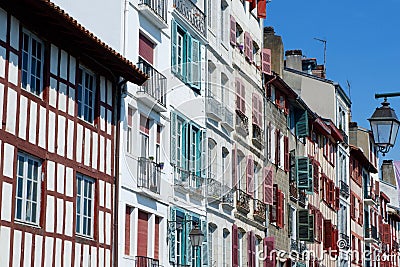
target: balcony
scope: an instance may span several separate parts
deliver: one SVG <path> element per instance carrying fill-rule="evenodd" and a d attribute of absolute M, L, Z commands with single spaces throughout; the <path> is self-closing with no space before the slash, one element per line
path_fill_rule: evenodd
<path fill-rule="evenodd" d="M 214 120 L 218 122 L 222 120 L 223 116 L 222 115 L 222 106 L 220 102 L 211 96 L 207 96 L 206 99 L 206 112 L 207 116 Z"/>
<path fill-rule="evenodd" d="M 217 201 L 221 201 L 222 193 L 222 183 L 212 178 L 208 178 L 207 181 L 207 197 L 209 201 L 210 202 Z"/>
<path fill-rule="evenodd" d="M 187 190 L 200 196 L 203 196 L 203 178 L 199 176 L 194 172 L 190 171 L 177 167 L 175 169 L 175 186 L 179 186 Z"/>
<path fill-rule="evenodd" d="M 206 38 L 205 15 L 192 1 L 188 0 L 174 0 L 173 2 L 173 6 L 178 13 L 192 26 L 205 38 Z"/>
<path fill-rule="evenodd" d="M 236 123 L 235 128 L 237 132 L 243 136 L 247 136 L 249 134 L 248 117 L 245 115 L 240 111 L 236 110 Z"/>
<path fill-rule="evenodd" d="M 344 181 L 340 181 L 340 193 L 343 197 L 348 198 L 349 196 L 349 185 L 347 185 Z"/>
<path fill-rule="evenodd" d="M 376 242 L 374 243 L 379 243 L 379 239 L 377 229 L 376 227 L 371 225 L 369 228 L 365 228 L 365 242 L 367 243 L 371 243 Z"/>
<path fill-rule="evenodd" d="M 146 158 L 139 158 L 138 161 L 138 187 L 145 188 L 155 193 L 159 194 L 160 192 L 160 186 L 161 170 L 160 166 L 156 163 Z"/>
<path fill-rule="evenodd" d="M 377 202 L 376 201 L 377 196 L 375 195 L 374 188 L 370 185 L 368 185 L 364 193 L 364 202 L 366 205 L 375 206 Z"/>
<path fill-rule="evenodd" d="M 139 0 L 138 8 L 141 13 L 152 23 L 160 29 L 164 29 L 168 27 L 167 20 L 167 0 Z"/>
<path fill-rule="evenodd" d="M 303 242 L 299 242 L 299 253 L 302 254 L 307 250 L 307 245 Z"/>
<path fill-rule="evenodd" d="M 257 199 L 254 199 L 254 213 L 253 215 L 255 220 L 259 221 L 263 223 L 266 221 L 266 204 L 261 201 Z"/>
<path fill-rule="evenodd" d="M 299 248 L 298 241 L 294 239 L 291 239 L 290 242 L 290 251 L 293 252 L 299 252 Z"/>
<path fill-rule="evenodd" d="M 249 195 L 245 192 L 239 189 L 237 189 L 236 192 L 236 206 L 237 210 L 245 214 L 248 214 L 250 211 L 250 202 L 251 196 Z"/>
<path fill-rule="evenodd" d="M 344 241 L 345 242 L 345 246 L 343 246 L 340 248 L 346 250 L 350 248 L 350 238 L 347 234 L 341 233 L 340 234 L 340 240 L 343 240 L 341 244 L 342 246 Z"/>
<path fill-rule="evenodd" d="M 143 85 L 139 87 L 139 89 L 137 93 L 137 97 L 144 103 L 151 108 L 157 112 L 166 112 L 166 95 L 167 81 L 166 77 L 153 68 L 154 67 L 139 56 L 138 68 L 150 77 Z"/>
<path fill-rule="evenodd" d="M 298 203 L 301 207 L 305 207 L 306 205 L 307 197 L 305 192 L 304 191 L 300 191 L 298 195 Z"/>
<path fill-rule="evenodd" d="M 138 267 L 159 267 L 159 260 L 142 256 L 136 256 L 135 262 L 135 266 Z"/>
<path fill-rule="evenodd" d="M 234 127 L 233 118 L 233 113 L 226 107 L 224 107 L 222 108 L 223 118 L 221 122 L 221 125 L 230 132 L 233 131 Z"/>
<path fill-rule="evenodd" d="M 231 207 L 232 209 L 234 206 L 234 193 L 232 189 L 225 185 L 223 185 L 222 188 L 222 205 Z"/>
<path fill-rule="evenodd" d="M 253 123 L 252 132 L 252 141 L 253 145 L 260 149 L 262 149 L 264 145 L 263 130 L 257 125 Z"/>
<path fill-rule="evenodd" d="M 290 182 L 289 187 L 289 194 L 290 198 L 293 202 L 297 202 L 298 196 L 298 192 L 296 182 L 294 181 L 295 182 Z"/>

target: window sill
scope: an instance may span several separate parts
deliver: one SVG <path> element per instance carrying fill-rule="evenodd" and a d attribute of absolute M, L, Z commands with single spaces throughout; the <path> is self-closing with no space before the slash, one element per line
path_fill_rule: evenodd
<path fill-rule="evenodd" d="M 75 235 L 76 237 L 91 241 L 95 241 L 95 239 L 91 236 L 87 236 L 77 233 L 75 233 Z"/>
<path fill-rule="evenodd" d="M 39 224 L 31 223 L 16 219 L 14 219 L 14 221 L 15 223 L 20 225 L 27 226 L 37 229 L 41 229 L 40 225 Z"/>
<path fill-rule="evenodd" d="M 38 94 L 40 95 L 34 93 L 27 89 L 22 87 L 22 84 L 21 87 L 20 87 L 22 91 L 31 96 L 33 96 L 38 99 L 38 100 L 43 101 L 43 90 L 41 91 L 42 93 Z"/>
<path fill-rule="evenodd" d="M 127 255 L 124 254 L 122 257 L 124 259 L 128 260 L 135 261 L 135 256 Z"/>

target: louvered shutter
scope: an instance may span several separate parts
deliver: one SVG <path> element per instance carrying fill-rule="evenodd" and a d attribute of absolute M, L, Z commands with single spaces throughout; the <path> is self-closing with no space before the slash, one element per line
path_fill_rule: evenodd
<path fill-rule="evenodd" d="M 333 229 L 332 232 L 332 245 L 331 243 L 332 253 L 334 255 L 338 255 L 338 229 Z"/>
<path fill-rule="evenodd" d="M 265 48 L 264 47 L 261 51 L 262 67 L 261 65 L 262 71 L 263 73 L 268 75 L 272 75 L 271 68 L 271 49 Z"/>
<path fill-rule="evenodd" d="M 266 5 L 267 1 L 265 0 L 258 0 L 257 7 L 257 14 L 258 18 L 262 18 L 265 19 L 266 17 L 266 11 L 267 3 Z"/>
<path fill-rule="evenodd" d="M 284 194 L 280 189 L 279 192 L 278 209 L 278 215 L 277 213 L 278 221 L 277 223 L 278 227 L 283 228 L 284 226 L 284 215 L 285 211 L 284 206 Z"/>
<path fill-rule="evenodd" d="M 186 82 L 191 86 L 192 86 L 193 80 L 192 63 L 192 51 L 193 53 L 192 46 L 193 42 L 191 41 L 193 40 L 190 34 L 188 33 L 187 32 L 185 36 L 186 38 L 186 42 L 183 44 L 185 44 L 184 51 L 186 51 L 186 58 L 185 67 L 183 67 L 183 77 L 184 82 Z"/>
<path fill-rule="evenodd" d="M 378 227 L 379 229 L 378 230 L 380 239 L 383 240 L 384 236 L 383 237 L 384 233 L 383 224 L 383 219 L 382 215 L 379 215 L 378 218 L 378 223 L 379 227 Z"/>
<path fill-rule="evenodd" d="M 306 193 L 309 194 L 313 194 L 314 190 L 313 192 L 313 166 L 310 160 L 309 161 L 309 167 L 308 171 L 309 169 L 308 176 L 308 188 L 306 189 Z"/>
<path fill-rule="evenodd" d="M 269 122 L 268 129 L 268 141 L 267 139 L 268 143 L 268 159 L 271 159 L 272 157 L 272 126 L 271 122 Z"/>
<path fill-rule="evenodd" d="M 272 223 L 277 222 L 277 216 L 278 198 L 278 188 L 276 184 L 274 184 L 273 187 L 273 204 L 274 205 L 270 206 L 270 222 Z"/>
<path fill-rule="evenodd" d="M 201 247 L 202 251 L 202 265 L 204 266 L 208 266 L 208 250 L 209 252 L 208 245 L 208 239 L 207 241 L 208 236 L 208 232 L 207 221 L 203 220 L 201 222 L 201 231 L 202 231 L 204 235 L 203 242 Z M 211 249 L 213 249 L 212 247 Z"/>
<path fill-rule="evenodd" d="M 234 267 L 238 267 L 238 229 L 236 224 L 232 225 L 232 266 Z"/>
<path fill-rule="evenodd" d="M 251 38 L 249 32 L 245 32 L 244 35 L 244 43 L 245 41 L 244 47 L 244 51 L 246 59 L 247 59 L 251 62 L 250 54 L 251 44 L 250 44 L 251 42 Z"/>
<path fill-rule="evenodd" d="M 284 139 L 284 169 L 287 173 L 289 170 L 290 155 L 289 152 L 289 140 L 287 136 L 285 136 Z"/>
<path fill-rule="evenodd" d="M 302 209 L 304 210 L 298 210 L 297 215 L 297 229 L 298 239 L 302 241 L 309 241 L 310 236 L 309 235 L 310 231 L 309 230 L 309 211 L 306 209 Z"/>
<path fill-rule="evenodd" d="M 340 191 L 339 187 L 335 187 L 335 209 L 337 212 L 340 208 Z"/>
<path fill-rule="evenodd" d="M 237 184 L 237 155 L 236 144 L 232 145 L 234 146 L 232 152 L 231 169 L 232 167 L 232 188 L 236 188 Z"/>
<path fill-rule="evenodd" d="M 230 18 L 230 41 L 231 45 L 236 46 L 236 22 L 235 18 L 231 15 Z"/>
<path fill-rule="evenodd" d="M 265 204 L 272 205 L 273 203 L 273 172 L 272 168 L 264 167 L 263 170 L 264 188 L 264 200 Z"/>
<path fill-rule="evenodd" d="M 256 260 L 258 260 L 256 253 L 256 239 L 255 235 L 253 231 L 251 231 L 252 240 L 251 244 L 252 248 L 252 253 L 251 257 L 252 261 L 252 266 L 255 267 L 256 265 Z"/>
<path fill-rule="evenodd" d="M 296 172 L 297 184 L 299 189 L 308 189 L 309 187 L 309 158 L 307 157 L 299 157 L 297 158 L 296 159 Z"/>
<path fill-rule="evenodd" d="M 192 48 L 191 46 L 192 52 L 192 62 L 191 60 L 192 77 L 191 86 L 199 90 L 200 89 L 201 81 L 201 65 L 200 67 L 201 57 L 200 43 L 197 39 L 192 39 Z"/>
<path fill-rule="evenodd" d="M 264 240 L 264 256 L 265 258 L 264 263 L 264 267 L 275 267 L 276 265 L 276 259 L 274 249 L 275 251 L 275 238 L 273 237 L 265 237 Z"/>
<path fill-rule="evenodd" d="M 317 194 L 318 193 L 319 187 L 319 168 L 318 164 L 317 164 L 314 159 L 313 166 L 313 178 L 314 190 Z"/>
<path fill-rule="evenodd" d="M 262 97 L 259 95 L 257 95 L 258 101 L 258 117 L 260 128 L 262 128 L 263 122 L 263 104 Z"/>
<path fill-rule="evenodd" d="M 170 150 L 171 164 L 176 165 L 177 161 L 177 146 L 178 148 L 177 139 L 177 115 L 173 112 L 171 112 L 171 116 L 170 131 L 171 135 Z"/>
<path fill-rule="evenodd" d="M 298 114 L 297 113 L 296 120 L 296 135 L 299 137 L 307 137 L 308 135 L 308 115 L 307 110 L 303 110 L 305 111 L 298 111 L 302 113 Z"/>
<path fill-rule="evenodd" d="M 391 228 L 390 224 L 383 224 L 383 237 L 382 242 L 385 244 L 389 244 L 390 246 L 391 240 Z"/>
<path fill-rule="evenodd" d="M 144 34 L 139 33 L 139 55 L 151 64 L 153 64 L 154 50 L 154 44 L 147 38 L 143 35 Z"/>
<path fill-rule="evenodd" d="M 355 198 L 353 194 L 351 194 L 350 199 L 350 214 L 352 219 L 356 218 L 355 217 Z"/>
<path fill-rule="evenodd" d="M 324 220 L 324 249 L 327 249 L 331 247 L 332 243 L 332 225 L 331 220 Z"/>
<path fill-rule="evenodd" d="M 247 159 L 246 170 L 246 174 L 247 194 L 248 194 L 253 197 L 254 191 L 254 164 L 253 157 L 252 155 L 248 155 Z"/>
<path fill-rule="evenodd" d="M 241 102 L 241 110 L 244 115 L 246 110 L 245 101 L 245 88 L 244 84 L 240 79 L 240 88 L 241 92 L 240 90 Z"/>
<path fill-rule="evenodd" d="M 175 223 L 171 223 L 166 227 L 168 227 L 168 231 L 169 247 L 169 261 L 173 263 L 177 262 L 176 261 L 176 255 L 175 251 L 176 247 L 176 225 Z M 171 208 L 170 211 L 170 220 L 172 221 L 176 221 L 176 212 L 175 208 Z"/>
<path fill-rule="evenodd" d="M 249 60 L 252 64 L 253 62 L 253 57 L 254 59 L 253 52 L 253 40 L 249 32 L 249 56 L 248 54 Z"/>
<path fill-rule="evenodd" d="M 247 231 L 247 258 L 249 265 L 248 263 L 248 267 L 252 267 L 252 234 L 250 230 L 248 233 Z"/>
<path fill-rule="evenodd" d="M 359 217 L 358 221 L 359 219 L 359 224 L 362 225 L 363 225 L 363 215 L 364 217 L 363 210 L 363 201 L 360 201 L 359 204 Z"/>
<path fill-rule="evenodd" d="M 253 124 L 259 125 L 258 114 L 257 115 L 258 109 L 258 104 L 257 95 L 258 94 L 254 93 L 252 95 L 252 116 Z"/>
<path fill-rule="evenodd" d="M 309 217 L 309 239 L 308 241 L 310 242 L 314 242 L 315 236 L 315 214 L 310 214 Z"/>
<path fill-rule="evenodd" d="M 322 231 L 323 217 L 321 211 L 318 210 L 316 216 L 316 224 L 317 228 L 316 230 L 316 234 L 318 241 L 322 242 Z"/>
<path fill-rule="evenodd" d="M 177 32 L 177 24 L 175 20 L 173 19 L 172 18 L 171 33 L 171 62 L 172 72 L 176 74 L 177 72 Z"/>
<path fill-rule="evenodd" d="M 280 131 L 281 130 L 277 129 L 275 131 L 275 163 L 278 167 L 280 164 Z"/>
<path fill-rule="evenodd" d="M 190 239 L 189 234 L 192 229 L 192 217 L 189 213 L 186 213 L 185 216 L 186 223 L 186 227 L 184 228 L 183 241 L 185 245 L 184 249 L 182 250 L 186 252 L 186 264 L 190 264 L 192 260 L 192 245 Z M 193 219 L 197 219 L 196 217 Z M 186 237 L 186 241 L 185 239 Z"/>
<path fill-rule="evenodd" d="M 236 97 L 236 109 L 240 111 L 242 111 L 241 102 L 242 104 L 241 97 L 241 83 L 239 79 L 240 78 L 236 78 L 235 81 Z"/>

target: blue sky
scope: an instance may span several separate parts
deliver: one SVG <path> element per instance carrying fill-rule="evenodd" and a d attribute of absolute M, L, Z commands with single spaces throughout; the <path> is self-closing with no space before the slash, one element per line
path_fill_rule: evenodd
<path fill-rule="evenodd" d="M 374 98 L 374 93 L 393 92 L 400 92 L 400 20 L 397 15 L 400 8 L 400 1 L 394 0 L 375 1 L 343 0 L 332 1 L 320 0 L 272 0 L 267 7 L 267 18 L 266 25 L 274 27 L 276 34 L 282 36 L 285 50 L 296 49 L 301 49 L 306 56 L 317 58 L 319 64 L 323 64 L 323 44 L 312 38 L 318 38 L 327 40 L 327 78 L 339 82 L 344 90 L 349 94 L 352 101 L 352 120 L 357 122 L 361 127 L 370 128 L 367 120 L 383 100 Z M 400 159 L 400 140 L 398 136 L 395 148 L 384 157 L 384 159 Z M 400 117 L 400 97 L 388 99 L 392 106 Z M 350 95 L 347 86 L 347 79 L 351 86 Z"/>

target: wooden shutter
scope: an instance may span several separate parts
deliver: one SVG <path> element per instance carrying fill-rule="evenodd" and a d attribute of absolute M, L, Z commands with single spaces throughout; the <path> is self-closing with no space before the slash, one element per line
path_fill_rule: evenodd
<path fill-rule="evenodd" d="M 327 249 L 331 247 L 332 243 L 332 225 L 331 220 L 324 220 L 324 249 Z"/>
<path fill-rule="evenodd" d="M 249 60 L 252 64 L 253 62 L 253 39 L 252 40 L 251 36 L 249 32 L 249 54 L 248 58 L 249 56 Z"/>
<path fill-rule="evenodd" d="M 236 78 L 235 81 L 236 97 L 236 110 L 242 111 L 241 104 L 242 103 L 241 98 L 241 84 L 239 78 Z"/>
<path fill-rule="evenodd" d="M 253 157 L 252 155 L 248 155 L 246 161 L 247 162 L 246 167 L 246 176 L 247 194 L 248 194 L 253 197 L 254 191 L 254 164 Z"/>
<path fill-rule="evenodd" d="M 252 266 L 255 267 L 256 265 L 256 261 L 258 260 L 256 253 L 256 237 L 253 231 L 251 231 L 252 243 L 251 241 L 252 249 L 252 253 L 251 257 L 252 261 Z"/>
<path fill-rule="evenodd" d="M 258 0 L 257 9 L 257 14 L 258 18 L 262 18 L 265 19 L 266 17 L 266 8 L 267 4 L 266 0 Z"/>
<path fill-rule="evenodd" d="M 383 232 L 383 237 L 382 242 L 385 244 L 389 244 L 390 246 L 391 240 L 391 228 L 390 224 L 383 224 L 383 229 L 382 234 Z"/>
<path fill-rule="evenodd" d="M 208 225 L 206 220 L 201 220 L 201 231 L 202 231 L 204 235 L 203 242 L 201 247 L 201 251 L 202 265 L 204 266 L 208 266 L 208 262 L 209 254 L 208 256 L 209 251 L 208 244 Z"/>
<path fill-rule="evenodd" d="M 275 131 L 275 163 L 278 167 L 280 164 L 280 131 L 281 130 L 277 129 Z"/>
<path fill-rule="evenodd" d="M 376 198 L 378 198 L 380 194 L 380 185 L 379 181 L 375 181 L 375 187 L 374 187 Z"/>
<path fill-rule="evenodd" d="M 265 258 L 264 263 L 264 267 L 275 267 L 276 265 L 276 256 L 275 258 L 276 253 L 274 252 L 275 248 L 275 238 L 273 237 L 265 237 L 264 240 L 264 256 Z"/>
<path fill-rule="evenodd" d="M 302 209 L 304 210 L 298 210 L 297 215 L 297 229 L 298 239 L 302 241 L 308 241 L 309 239 L 309 211 L 306 209 Z"/>
<path fill-rule="evenodd" d="M 131 219 L 131 208 L 128 206 L 126 206 L 125 221 L 125 255 L 130 255 L 130 245 L 131 241 L 130 239 L 130 235 L 131 229 L 130 231 Z"/>
<path fill-rule="evenodd" d="M 252 232 L 250 231 L 248 232 L 247 233 L 247 255 L 248 267 L 252 267 L 252 247 L 253 249 L 252 240 Z"/>
<path fill-rule="evenodd" d="M 138 244 L 142 244 L 139 246 L 137 246 L 137 256 L 142 256 L 147 257 L 147 253 L 148 235 L 148 214 L 142 211 L 139 211 L 138 214 L 138 226 L 137 224 L 138 229 L 138 233 L 137 240 Z"/>
<path fill-rule="evenodd" d="M 234 46 L 236 46 L 236 21 L 235 19 L 231 14 L 230 19 L 230 44 Z"/>
<path fill-rule="evenodd" d="M 284 136 L 284 169 L 287 173 L 289 170 L 290 157 L 289 150 L 289 138 L 286 136 Z"/>
<path fill-rule="evenodd" d="M 232 154 L 231 166 L 232 170 L 232 188 L 235 188 L 237 184 L 237 155 L 236 144 L 233 145 Z"/>
<path fill-rule="evenodd" d="M 335 208 L 337 212 L 340 208 L 340 191 L 339 187 L 335 187 Z"/>
<path fill-rule="evenodd" d="M 309 187 L 309 158 L 307 157 L 299 157 L 297 158 L 296 159 L 296 174 L 297 184 L 299 189 L 308 189 Z"/>
<path fill-rule="evenodd" d="M 310 242 L 314 242 L 315 236 L 315 214 L 310 214 L 309 217 L 309 237 L 308 241 Z"/>
<path fill-rule="evenodd" d="M 239 80 L 240 82 L 240 88 L 241 104 L 241 110 L 244 115 L 246 110 L 245 99 L 245 87 L 243 82 L 241 81 L 243 80 Z"/>
<path fill-rule="evenodd" d="M 257 95 L 258 94 L 254 93 L 252 95 L 252 116 L 253 124 L 260 126 L 260 122 L 258 116 L 258 102 Z"/>
<path fill-rule="evenodd" d="M 142 34 L 140 32 L 139 34 L 139 55 L 148 62 L 148 63 L 153 64 L 154 50 L 154 43 L 152 42 Z"/>
<path fill-rule="evenodd" d="M 296 131 L 296 135 L 299 137 L 307 137 L 308 135 L 308 115 L 307 110 L 303 110 L 305 111 L 298 111 L 300 112 L 296 117 L 296 123 L 295 127 Z"/>
<path fill-rule="evenodd" d="M 314 158 L 313 163 L 313 182 L 314 192 L 318 193 L 319 187 L 319 167 Z"/>
<path fill-rule="evenodd" d="M 363 210 L 363 201 L 361 201 L 363 200 L 359 201 L 359 216 L 358 220 L 360 225 L 363 225 L 363 215 L 364 217 Z"/>
<path fill-rule="evenodd" d="M 201 57 L 200 42 L 192 37 L 191 54 L 192 58 L 191 59 L 191 63 L 190 65 L 192 74 L 190 84 L 193 88 L 200 89 L 201 81 L 201 64 L 200 66 Z"/>
<path fill-rule="evenodd" d="M 177 72 L 177 32 L 177 24 L 175 20 L 173 19 L 172 18 L 171 31 L 171 60 L 172 72 L 176 74 Z"/>
<path fill-rule="evenodd" d="M 311 160 L 309 160 L 309 167 L 308 171 L 309 169 L 308 176 L 308 188 L 305 190 L 307 194 L 313 194 L 314 191 L 313 186 L 313 166 L 311 162 Z"/>
<path fill-rule="evenodd" d="M 154 239 L 154 259 L 158 260 L 159 258 L 159 245 L 160 227 L 160 217 L 156 216 L 155 217 L 155 222 Z"/>
<path fill-rule="evenodd" d="M 182 66 L 183 74 L 183 81 L 191 86 L 192 86 L 193 77 L 192 68 L 191 70 L 192 60 L 192 38 L 190 34 L 186 32 L 184 40 L 185 40 L 186 37 L 186 42 L 184 41 L 184 48 L 183 48 L 186 53 L 186 59 L 185 66 L 186 67 Z"/>
<path fill-rule="evenodd" d="M 278 188 L 277 184 L 274 184 L 273 187 L 273 204 L 270 208 L 270 222 L 272 223 L 277 222 L 277 216 L 278 200 L 279 196 L 278 195 Z"/>
<path fill-rule="evenodd" d="M 237 225 L 233 224 L 232 227 L 232 266 L 234 267 L 238 267 L 238 230 Z"/>
<path fill-rule="evenodd" d="M 280 190 L 278 190 L 278 197 L 277 220 L 277 226 L 281 228 L 285 227 L 284 226 L 284 212 L 285 214 L 284 206 L 284 193 Z"/>
<path fill-rule="evenodd" d="M 338 255 L 338 229 L 332 229 L 332 245 L 331 243 L 332 253 L 334 255 Z"/>
<path fill-rule="evenodd" d="M 321 243 L 322 239 L 323 227 L 323 217 L 322 212 L 318 210 L 317 215 L 318 216 L 317 221 L 317 231 L 318 239 Z"/>
<path fill-rule="evenodd" d="M 273 205 L 273 172 L 272 168 L 266 167 L 264 167 L 263 170 L 264 191 L 264 203 L 268 205 Z"/>
<path fill-rule="evenodd" d="M 265 48 L 264 47 L 261 51 L 261 58 L 262 64 L 261 69 L 262 67 L 262 73 L 269 75 L 272 75 L 271 68 L 271 49 Z"/>
<path fill-rule="evenodd" d="M 245 58 L 251 62 L 251 60 L 250 56 L 252 52 L 252 50 L 250 53 L 251 46 L 251 42 L 252 42 L 249 32 L 245 32 L 244 35 L 244 43 L 245 41 L 244 48 Z"/>
<path fill-rule="evenodd" d="M 355 218 L 355 195 L 354 197 L 353 193 L 351 193 L 350 200 L 350 214 L 352 219 L 354 220 Z"/>

